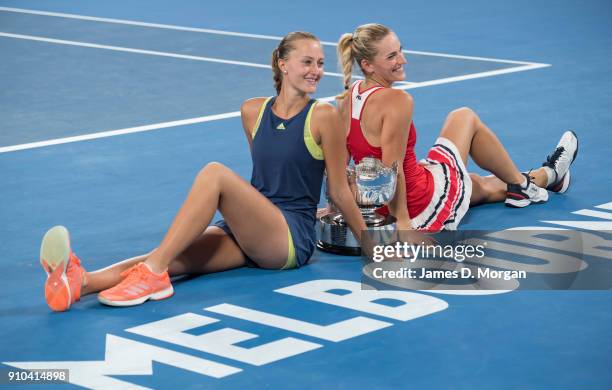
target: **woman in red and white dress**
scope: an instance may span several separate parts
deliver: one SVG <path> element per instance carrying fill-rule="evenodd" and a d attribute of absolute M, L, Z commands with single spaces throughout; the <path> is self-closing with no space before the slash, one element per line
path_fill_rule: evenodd
<path fill-rule="evenodd" d="M 381 24 L 367 24 L 358 27 L 353 33 L 343 34 L 338 44 L 338 54 L 343 67 L 345 93 L 338 97 L 338 106 L 347 130 L 347 146 L 355 163 L 368 156 L 379 158 L 387 165 L 397 162 L 400 167 L 398 182 L 406 185 L 398 185 L 395 197 L 381 213 L 389 213 L 398 219 L 398 229 L 435 231 L 456 229 L 470 205 L 502 201 L 512 207 L 524 207 L 532 203 L 545 202 L 548 198 L 548 190 L 564 193 L 569 183 L 569 168 L 577 152 L 577 138 L 573 132 L 567 131 L 553 152 L 542 166 L 528 175 L 520 172 L 497 137 L 470 108 L 459 108 L 449 114 L 437 140 L 424 161 L 417 162 L 415 153 L 416 131 L 413 121 L 413 97 L 405 91 L 391 88 L 392 83 L 405 80 L 404 66 L 406 62 L 399 39 L 393 31 Z M 466 169 L 468 155 L 478 166 L 494 174 L 486 177 L 468 173 Z M 356 62 L 366 79 L 350 84 L 353 66 Z"/>

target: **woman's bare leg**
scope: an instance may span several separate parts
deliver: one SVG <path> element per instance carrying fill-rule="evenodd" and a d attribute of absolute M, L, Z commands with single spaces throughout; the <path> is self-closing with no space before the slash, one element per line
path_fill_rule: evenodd
<path fill-rule="evenodd" d="M 478 166 L 491 172 L 505 184 L 517 184 L 522 183 L 524 178 L 493 131 L 484 124 L 473 110 L 464 107 L 453 111 L 449 114 L 439 136 L 449 139 L 457 146 L 465 165 L 470 155 Z M 540 187 L 546 187 L 547 181 L 546 173 L 541 168 L 531 172 L 535 184 Z"/>
<path fill-rule="evenodd" d="M 507 184 L 502 181 L 497 177 L 492 175 L 483 177 L 473 173 L 470 173 L 470 177 L 472 181 L 472 192 L 470 200 L 470 207 L 485 203 L 488 203 L 504 201 L 506 197 L 507 188 Z"/>
<path fill-rule="evenodd" d="M 197 176 L 190 192 L 161 243 L 145 260 L 154 272 L 162 272 L 203 233 L 209 224 L 216 210 L 220 211 L 228 225 L 232 230 L 241 249 L 263 268 L 280 268 L 285 265 L 288 255 L 288 227 L 283 215 L 277 207 L 247 182 L 228 168 L 218 163 L 209 163 Z"/>
<path fill-rule="evenodd" d="M 190 192 L 161 243 L 159 247 L 148 254 L 135 257 L 117 263 L 103 269 L 85 274 L 82 295 L 97 292 L 113 287 L 122 280 L 121 273 L 140 262 L 146 262 L 154 272 L 162 272 L 167 269 L 171 276 L 186 274 L 197 274 L 215 272 L 243 266 L 245 262 L 245 254 L 255 261 L 263 268 L 281 268 L 286 264 L 289 252 L 288 241 L 288 226 L 280 210 L 247 182 L 228 168 L 218 163 L 211 163 L 201 170 L 195 180 Z M 233 232 L 238 244 L 221 229 L 213 226 L 208 226 L 217 208 L 222 212 L 226 222 Z"/>
<path fill-rule="evenodd" d="M 234 240 L 227 235 L 223 230 L 215 226 L 209 226 L 206 231 L 170 264 L 168 269 L 170 276 L 177 276 L 189 274 L 204 274 L 222 271 L 244 266 L 245 258 L 243 253 Z M 87 272 L 84 277 L 81 295 L 85 295 L 98 292 L 115 286 L 122 280 L 121 273 L 135 265 L 146 260 L 149 254 L 145 254 L 122 261 L 105 268 L 91 272 Z"/>
<path fill-rule="evenodd" d="M 147 259 L 147 254 L 124 260 L 101 269 L 91 272 L 86 272 L 83 277 L 81 296 L 101 291 L 114 286 L 122 280 L 121 273 L 138 263 Z"/>

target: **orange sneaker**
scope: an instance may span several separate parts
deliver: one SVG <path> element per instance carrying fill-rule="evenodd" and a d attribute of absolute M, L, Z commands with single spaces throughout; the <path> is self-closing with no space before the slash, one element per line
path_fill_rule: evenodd
<path fill-rule="evenodd" d="M 101 303 L 112 306 L 132 306 L 142 304 L 148 299 L 155 300 L 165 299 L 170 297 L 175 294 L 167 271 L 160 274 L 154 273 L 147 264 L 142 261 L 120 274 L 124 279 L 117 285 L 98 294 L 98 299 Z"/>
<path fill-rule="evenodd" d="M 72 304 L 80 299 L 82 283 L 85 271 L 76 255 L 71 251 L 69 234 L 67 229 L 62 226 L 55 226 L 46 232 L 41 243 L 40 256 L 40 261 L 43 268 L 47 274 L 47 279 L 45 283 L 45 296 L 48 306 L 55 311 L 64 311 L 69 309 Z"/>

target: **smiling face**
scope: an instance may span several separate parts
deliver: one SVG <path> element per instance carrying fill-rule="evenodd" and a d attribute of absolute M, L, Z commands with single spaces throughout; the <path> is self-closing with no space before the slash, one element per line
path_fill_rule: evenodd
<path fill-rule="evenodd" d="M 286 59 L 279 59 L 278 65 L 283 74 L 282 88 L 291 88 L 305 94 L 311 94 L 315 93 L 319 82 L 323 75 L 324 61 L 324 55 L 319 41 L 311 39 L 301 39 L 292 43 L 293 49 L 289 51 Z"/>
<path fill-rule="evenodd" d="M 403 81 L 405 78 L 404 66 L 407 62 L 403 53 L 401 44 L 395 33 L 391 32 L 374 45 L 376 49 L 376 54 L 371 61 L 366 60 L 362 60 L 361 65 L 362 69 L 366 75 L 371 77 L 376 81 L 389 86 L 394 82 L 399 81 Z"/>

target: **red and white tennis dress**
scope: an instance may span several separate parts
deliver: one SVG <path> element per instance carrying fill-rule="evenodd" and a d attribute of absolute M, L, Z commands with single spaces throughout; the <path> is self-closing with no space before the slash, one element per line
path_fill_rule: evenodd
<path fill-rule="evenodd" d="M 416 157 L 414 148 L 416 143 L 416 129 L 411 122 L 403 166 L 405 181 L 408 212 L 415 229 L 426 230 L 435 232 L 446 229 L 455 230 L 468 209 L 472 190 L 471 180 L 455 145 L 448 139 L 439 137 L 428 153 L 427 158 L 418 163 Z M 374 157 L 382 160 L 382 149 L 369 144 L 362 132 L 361 123 L 362 113 L 369 96 L 386 87 L 375 86 L 359 92 L 362 81 L 356 81 L 351 88 L 351 120 L 349 133 L 347 137 L 347 147 L 355 163 L 359 163 L 363 157 Z M 383 215 L 388 214 L 388 209 L 384 207 L 378 211 Z"/>

